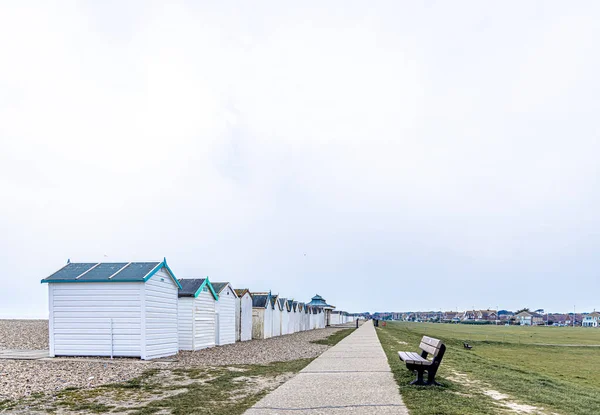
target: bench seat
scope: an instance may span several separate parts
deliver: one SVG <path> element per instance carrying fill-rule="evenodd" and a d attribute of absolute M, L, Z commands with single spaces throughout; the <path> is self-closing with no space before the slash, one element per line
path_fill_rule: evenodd
<path fill-rule="evenodd" d="M 400 358 L 403 362 L 411 364 L 424 365 L 431 365 L 433 362 L 425 358 L 421 357 L 421 355 L 415 352 L 398 352 Z"/>

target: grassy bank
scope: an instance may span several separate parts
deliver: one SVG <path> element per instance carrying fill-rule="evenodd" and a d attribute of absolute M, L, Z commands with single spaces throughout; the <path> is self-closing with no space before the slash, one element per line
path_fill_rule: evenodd
<path fill-rule="evenodd" d="M 331 335 L 325 339 L 313 341 L 312 343 L 333 346 L 353 332 L 354 332 L 355 328 L 349 328 L 347 329 L 343 329 L 336 332 Z"/>
<path fill-rule="evenodd" d="M 554 413 L 580 415 L 598 413 L 600 406 L 600 348 L 585 347 L 538 346 L 534 344 L 600 344 L 598 331 L 573 328 L 534 328 L 494 326 L 471 326 L 416 323 L 391 323 L 377 331 L 405 401 L 412 415 L 427 414 L 488 414 L 503 413 L 511 407 L 532 413 Z M 425 334 L 442 339 L 448 348 L 439 372 L 442 388 L 420 387 L 407 385 L 415 377 L 398 358 L 397 351 L 402 350 L 416 351 L 421 337 Z M 473 345 L 473 350 L 469 351 L 463 348 L 463 340 Z"/>

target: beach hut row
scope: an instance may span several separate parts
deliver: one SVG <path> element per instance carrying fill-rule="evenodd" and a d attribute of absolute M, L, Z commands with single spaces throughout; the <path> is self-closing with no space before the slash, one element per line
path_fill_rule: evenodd
<path fill-rule="evenodd" d="M 230 282 L 213 282 L 206 278 L 177 279 L 165 260 L 153 262 L 105 263 L 75 263 L 68 261 L 66 265 L 42 281 L 48 284 L 49 314 L 49 356 L 122 356 L 139 357 L 145 360 L 174 355 L 180 350 L 196 350 L 254 339 L 262 339 L 354 321 L 353 315 L 336 310 L 317 294 L 308 304 L 267 292 L 252 292 L 248 289 L 235 289 Z"/>

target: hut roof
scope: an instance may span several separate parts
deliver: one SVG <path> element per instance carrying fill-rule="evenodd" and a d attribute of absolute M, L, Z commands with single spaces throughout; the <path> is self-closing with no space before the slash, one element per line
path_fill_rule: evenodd
<path fill-rule="evenodd" d="M 208 278 L 199 278 L 197 279 L 180 279 L 179 282 L 181 286 L 178 295 L 180 297 L 197 297 L 206 285 L 209 290 L 215 299 L 218 300 L 218 296 Z"/>
<path fill-rule="evenodd" d="M 228 282 L 216 282 L 212 283 L 212 286 L 216 292 L 220 295 L 223 290 L 231 283 Z M 237 294 L 235 294 L 235 290 L 231 289 L 233 290 L 235 295 L 237 296 Z"/>
<path fill-rule="evenodd" d="M 335 307 L 328 304 L 326 302 L 320 295 L 316 294 L 311 300 L 310 304 L 309 302 L 308 304 L 315 307 L 324 308 L 335 308 Z"/>
<path fill-rule="evenodd" d="M 252 297 L 253 303 L 253 308 L 266 308 L 269 303 L 270 303 L 269 298 L 270 300 L 270 293 L 253 293 Z"/>
<path fill-rule="evenodd" d="M 176 284 L 181 288 L 180 284 L 167 264 L 166 259 L 162 261 L 146 262 L 110 262 L 98 263 L 94 262 L 88 263 L 73 263 L 68 261 L 66 265 L 45 279 L 41 280 L 42 283 L 46 283 L 57 282 L 61 283 L 68 282 L 144 282 L 151 278 L 155 273 L 164 268 Z"/>
<path fill-rule="evenodd" d="M 243 297 L 247 292 L 252 298 L 252 293 L 250 292 L 248 288 L 245 288 L 241 289 L 234 289 L 234 290 L 238 297 Z"/>

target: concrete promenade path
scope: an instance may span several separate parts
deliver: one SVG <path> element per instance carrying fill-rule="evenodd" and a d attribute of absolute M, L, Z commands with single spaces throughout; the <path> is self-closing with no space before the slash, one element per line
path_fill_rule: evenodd
<path fill-rule="evenodd" d="M 316 415 L 325 414 L 340 415 L 344 414 L 361 415 L 409 414 L 400 395 L 383 350 L 371 321 L 367 321 L 358 329 L 321 355 L 294 377 L 266 396 L 251 408 L 246 411 L 246 415 Z"/>

